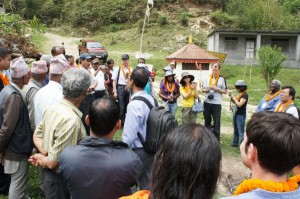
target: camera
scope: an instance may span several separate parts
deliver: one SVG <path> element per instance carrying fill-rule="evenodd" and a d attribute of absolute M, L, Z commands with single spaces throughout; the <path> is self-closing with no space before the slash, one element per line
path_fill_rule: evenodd
<path fill-rule="evenodd" d="M 214 95 L 213 94 L 209 94 L 207 98 L 211 100 L 214 99 Z"/>

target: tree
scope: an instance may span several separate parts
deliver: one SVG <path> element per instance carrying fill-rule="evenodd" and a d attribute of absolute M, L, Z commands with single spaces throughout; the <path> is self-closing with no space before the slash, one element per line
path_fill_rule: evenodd
<path fill-rule="evenodd" d="M 286 58 L 285 54 L 281 52 L 281 48 L 280 48 L 276 46 L 273 48 L 270 46 L 264 46 L 260 48 L 258 52 L 259 60 L 261 68 L 261 72 L 265 80 L 267 88 L 269 86 L 270 82 L 274 79 L 275 79 L 282 67 L 281 66 L 282 63 Z"/>

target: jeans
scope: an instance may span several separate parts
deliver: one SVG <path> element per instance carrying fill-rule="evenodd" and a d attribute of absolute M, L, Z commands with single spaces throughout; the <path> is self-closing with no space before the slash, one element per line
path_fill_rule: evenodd
<path fill-rule="evenodd" d="M 176 116 L 176 112 L 178 107 L 177 103 L 167 103 L 167 106 L 166 104 L 165 109 L 171 113 L 175 118 Z"/>
<path fill-rule="evenodd" d="M 124 125 L 126 110 L 127 110 L 127 106 L 129 102 L 130 93 L 125 89 L 126 87 L 127 86 L 119 85 L 117 87 L 117 92 L 118 102 L 120 110 L 120 117 L 122 125 L 122 126 Z"/>
<path fill-rule="evenodd" d="M 245 122 L 246 118 L 246 114 L 242 114 L 244 115 L 235 115 L 234 114 L 233 119 L 234 135 L 232 143 L 232 145 L 237 146 L 242 142 L 244 138 Z"/>
<path fill-rule="evenodd" d="M 220 123 L 221 115 L 221 110 L 222 108 L 220 104 L 212 104 L 205 102 L 204 103 L 204 113 L 203 111 L 205 122 L 205 127 L 210 128 L 210 129 L 213 128 L 213 132 L 217 139 L 220 140 L 220 133 L 221 121 Z M 212 118 L 214 122 L 212 126 Z"/>

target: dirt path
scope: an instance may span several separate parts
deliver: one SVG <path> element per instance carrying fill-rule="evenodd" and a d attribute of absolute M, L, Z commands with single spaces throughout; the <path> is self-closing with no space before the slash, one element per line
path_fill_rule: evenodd
<path fill-rule="evenodd" d="M 66 50 L 66 54 L 69 55 L 73 55 L 74 57 L 78 57 L 78 51 L 77 44 L 81 38 L 70 37 L 66 37 L 55 34 L 50 33 L 46 33 L 45 35 L 47 39 L 44 45 L 45 45 L 44 49 L 49 49 L 49 53 L 51 49 L 54 46 L 62 46 L 62 43 L 64 43 L 63 47 L 64 46 Z"/>
<path fill-rule="evenodd" d="M 241 162 L 240 158 L 232 156 L 227 155 L 223 155 L 222 162 L 222 173 L 220 182 L 218 186 L 218 193 L 225 195 L 230 195 L 230 192 L 232 192 L 234 187 L 243 179 L 249 176 L 249 172 Z M 50 33 L 46 33 L 45 35 L 47 39 L 44 44 L 43 49 L 50 49 L 46 51 L 49 52 L 53 46 L 61 46 L 63 41 L 66 50 L 66 54 L 71 55 L 78 57 L 78 53 L 77 44 L 81 38 L 67 37 L 62 36 L 55 34 Z M 228 99 L 223 100 L 222 107 L 226 110 L 221 113 L 223 114 L 233 115 L 229 110 L 229 97 L 223 97 Z M 228 133 L 228 134 L 233 132 L 232 126 L 225 126 L 223 125 L 221 129 L 221 133 Z M 248 105 L 247 107 L 248 115 L 246 116 L 250 117 L 254 111 L 256 107 L 252 105 Z M 159 82 L 157 81 L 154 86 L 156 93 L 160 92 L 159 91 Z M 122 54 L 125 52 L 113 51 L 109 53 L 118 54 Z M 179 98 L 178 104 L 181 105 L 182 100 L 183 99 Z"/>

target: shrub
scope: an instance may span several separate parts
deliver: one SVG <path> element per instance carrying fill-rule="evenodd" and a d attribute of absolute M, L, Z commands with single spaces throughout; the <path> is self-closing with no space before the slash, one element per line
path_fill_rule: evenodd
<path fill-rule="evenodd" d="M 167 17 L 163 15 L 159 15 L 157 21 L 160 26 L 163 26 L 167 24 L 168 22 L 167 21 Z"/>
<path fill-rule="evenodd" d="M 275 79 L 282 67 L 281 66 L 282 62 L 286 59 L 286 56 L 282 53 L 280 48 L 276 47 L 276 46 L 273 48 L 269 46 L 264 46 L 259 49 L 258 53 L 261 70 L 263 77 L 265 80 L 267 88 L 273 79 Z"/>
<path fill-rule="evenodd" d="M 182 25 L 184 26 L 188 26 L 188 20 L 189 22 L 188 16 L 186 12 L 181 12 L 180 17 L 179 15 L 179 19 Z"/>

